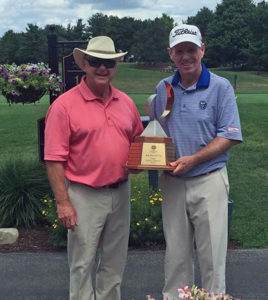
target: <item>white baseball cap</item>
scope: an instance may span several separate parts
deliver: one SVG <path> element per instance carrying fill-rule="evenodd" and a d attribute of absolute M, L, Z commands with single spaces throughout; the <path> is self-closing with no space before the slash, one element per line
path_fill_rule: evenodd
<path fill-rule="evenodd" d="M 185 42 L 190 42 L 195 44 L 199 47 L 201 47 L 202 43 L 202 37 L 200 31 L 197 26 L 185 24 L 180 24 L 182 25 L 175 26 L 171 31 L 169 37 L 169 44 L 170 48 L 171 48 L 178 44 Z"/>

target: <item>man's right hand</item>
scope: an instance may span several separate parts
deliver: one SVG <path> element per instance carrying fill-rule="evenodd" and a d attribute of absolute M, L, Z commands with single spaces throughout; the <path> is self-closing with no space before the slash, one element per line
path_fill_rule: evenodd
<path fill-rule="evenodd" d="M 46 161 L 48 176 L 57 204 L 57 211 L 59 220 L 63 226 L 69 229 L 74 230 L 75 226 L 77 226 L 77 214 L 69 198 L 65 182 L 63 162 L 53 161 Z"/>
<path fill-rule="evenodd" d="M 63 226 L 67 228 L 68 229 L 74 230 L 77 225 L 77 214 L 73 206 L 70 202 L 66 202 L 62 203 L 57 203 L 57 211 L 59 220 Z"/>

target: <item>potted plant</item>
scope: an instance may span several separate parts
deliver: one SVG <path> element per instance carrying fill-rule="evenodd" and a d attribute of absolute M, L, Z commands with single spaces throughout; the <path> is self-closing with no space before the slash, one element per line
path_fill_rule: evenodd
<path fill-rule="evenodd" d="M 58 77 L 55 73 L 51 73 L 51 71 L 44 63 L 30 64 L 32 63 L 27 64 L 17 65 L 15 63 L 11 64 L 4 64 L 0 65 L 0 89 L 3 95 L 6 99 L 9 104 L 14 103 L 31 103 L 35 102 L 41 98 L 47 91 L 50 91 L 54 94 L 58 94 L 61 90 L 63 86 L 63 83 L 59 76 Z"/>

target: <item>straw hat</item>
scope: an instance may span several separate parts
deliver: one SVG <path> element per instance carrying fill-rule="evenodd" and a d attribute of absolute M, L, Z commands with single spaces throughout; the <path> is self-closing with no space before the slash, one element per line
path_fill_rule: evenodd
<path fill-rule="evenodd" d="M 122 57 L 128 53 L 124 52 L 116 53 L 114 43 L 112 39 L 106 36 L 98 36 L 89 40 L 86 50 L 77 48 L 74 49 L 73 54 L 76 63 L 82 70 L 84 65 L 83 59 L 84 60 L 85 55 L 91 56 L 104 59 L 116 59 Z"/>

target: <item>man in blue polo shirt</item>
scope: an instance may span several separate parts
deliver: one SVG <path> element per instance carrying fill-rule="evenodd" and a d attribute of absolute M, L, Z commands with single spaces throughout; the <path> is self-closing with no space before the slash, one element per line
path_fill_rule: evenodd
<path fill-rule="evenodd" d="M 160 122 L 167 135 L 171 137 L 176 146 L 177 154 L 177 160 L 171 163 L 174 168 L 173 172 L 161 174 L 160 183 L 164 198 L 162 210 L 164 231 L 166 242 L 165 273 L 165 285 L 163 291 L 164 299 L 178 299 L 178 288 L 194 284 L 193 261 L 193 251 L 195 242 L 198 256 L 201 275 L 202 287 L 210 292 L 219 293 L 225 293 L 225 268 L 227 248 L 228 212 L 228 198 L 229 186 L 226 166 L 230 148 L 242 141 L 239 116 L 234 91 L 229 81 L 208 71 L 202 61 L 205 49 L 199 29 L 195 26 L 183 24 L 173 28 L 170 33 L 168 50 L 171 60 L 175 63 L 177 70 L 174 75 L 164 79 L 156 87 L 156 97 L 152 108 L 154 117 Z M 164 116 L 162 114 L 167 105 L 167 85 L 172 87 L 174 95 L 174 102 L 169 114 Z"/>

